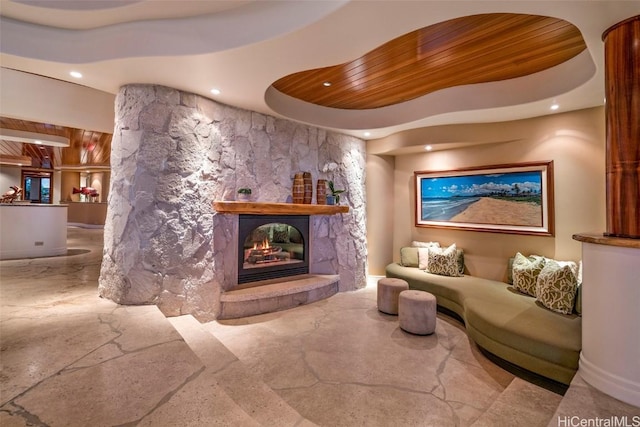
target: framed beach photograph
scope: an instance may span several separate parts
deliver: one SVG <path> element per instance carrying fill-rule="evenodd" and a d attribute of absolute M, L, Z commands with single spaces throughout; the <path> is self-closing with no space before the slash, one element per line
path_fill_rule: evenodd
<path fill-rule="evenodd" d="M 416 227 L 448 228 L 491 232 L 554 236 L 554 222 L 553 161 L 486 166 L 445 171 L 414 171 L 416 195 Z"/>

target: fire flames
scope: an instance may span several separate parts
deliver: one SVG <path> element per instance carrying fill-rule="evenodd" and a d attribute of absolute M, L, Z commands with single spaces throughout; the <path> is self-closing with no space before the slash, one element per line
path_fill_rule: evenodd
<path fill-rule="evenodd" d="M 269 243 L 267 239 L 264 239 L 262 242 L 258 243 L 259 242 L 254 242 L 253 250 L 264 249 L 269 249 L 270 247 Z"/>
<path fill-rule="evenodd" d="M 255 265 L 269 263 L 288 262 L 291 254 L 282 252 L 282 247 L 278 246 L 275 246 L 269 242 L 268 237 L 261 241 L 253 241 L 253 248 L 249 249 L 245 249 L 244 256 L 244 262 L 248 264 Z"/>

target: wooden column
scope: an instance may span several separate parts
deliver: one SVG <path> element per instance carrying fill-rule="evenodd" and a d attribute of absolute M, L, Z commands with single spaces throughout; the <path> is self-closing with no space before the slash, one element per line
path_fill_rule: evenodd
<path fill-rule="evenodd" d="M 618 23 L 604 32 L 603 39 L 605 46 L 606 136 L 607 157 L 606 164 L 606 178 L 607 226 L 606 235 L 618 237 L 640 238 L 640 15 Z"/>

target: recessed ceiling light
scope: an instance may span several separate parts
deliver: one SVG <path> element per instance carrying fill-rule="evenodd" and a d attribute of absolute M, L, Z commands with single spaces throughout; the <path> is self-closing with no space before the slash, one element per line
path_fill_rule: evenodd
<path fill-rule="evenodd" d="M 430 151 L 432 150 L 432 146 L 431 145 L 427 145 L 426 147 L 425 145 L 425 149 L 426 151 Z"/>
<path fill-rule="evenodd" d="M 551 105 L 550 109 L 555 111 L 555 110 L 559 109 L 559 105 L 555 103 Z"/>
<path fill-rule="evenodd" d="M 328 81 L 325 81 L 323 84 L 323 86 L 328 87 L 332 85 L 332 83 Z"/>
<path fill-rule="evenodd" d="M 364 132 L 364 136 L 367 137 L 371 136 L 371 133 L 369 132 Z"/>
<path fill-rule="evenodd" d="M 71 71 L 70 74 L 72 77 L 77 78 L 82 78 L 83 76 L 80 72 L 76 71 Z"/>
<path fill-rule="evenodd" d="M 38 140 L 35 140 L 34 143 L 37 144 L 42 144 L 42 141 Z"/>
<path fill-rule="evenodd" d="M 222 92 L 219 89 L 215 88 L 213 90 L 212 88 L 210 92 L 215 95 L 218 95 Z"/>

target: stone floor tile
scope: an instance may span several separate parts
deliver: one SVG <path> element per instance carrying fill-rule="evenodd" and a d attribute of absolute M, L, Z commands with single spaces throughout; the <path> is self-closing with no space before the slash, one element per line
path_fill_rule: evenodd
<path fill-rule="evenodd" d="M 81 314 L 70 316 L 56 316 L 43 319 L 15 318 L 1 321 L 0 330 L 2 339 L 1 352 L 1 377 L 0 388 L 1 404 L 3 404 L 104 345 L 118 336 L 107 324 L 100 322 L 98 314 Z"/>
<path fill-rule="evenodd" d="M 572 381 L 571 385 L 548 424 L 549 427 L 554 427 L 567 424 L 567 420 L 573 420 L 577 423 L 595 423 L 598 418 L 601 424 L 607 421 L 611 423 L 623 423 L 617 425 L 624 425 L 633 426 L 640 425 L 640 407 L 636 407 L 623 402 L 600 391 L 589 385 L 578 373 Z"/>
<path fill-rule="evenodd" d="M 333 384 L 319 383 L 311 387 L 280 390 L 279 393 L 306 418 L 318 425 L 338 427 L 365 426 L 369 427 L 408 426 L 456 426 L 465 425 L 456 417 L 455 412 L 449 404 L 428 393 L 419 393 L 392 387 L 357 384 Z"/>
<path fill-rule="evenodd" d="M 13 401 L 14 405 L 24 409 L 27 413 L 36 415 L 41 422 L 48 425 L 68 425 L 72 419 L 74 425 L 110 426 L 133 422 L 141 419 L 154 409 L 158 404 L 180 390 L 203 367 L 200 361 L 183 341 L 174 341 L 137 350 L 93 366 L 82 368 L 70 368 L 48 378 Z"/>
<path fill-rule="evenodd" d="M 493 427 L 521 425 L 529 427 L 546 426 L 551 418 L 553 413 L 560 403 L 563 397 L 554 393 L 531 384 L 516 377 L 513 381 L 484 414 L 472 426 L 477 427 Z"/>
<path fill-rule="evenodd" d="M 254 419 L 235 403 L 217 383 L 214 372 L 208 368 L 200 372 L 173 395 L 147 415 L 136 425 L 140 427 L 147 426 L 151 427 L 164 426 L 192 426 L 196 427 L 205 426 L 219 426 L 223 427 L 232 426 L 260 426 L 261 424 Z"/>

